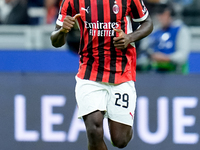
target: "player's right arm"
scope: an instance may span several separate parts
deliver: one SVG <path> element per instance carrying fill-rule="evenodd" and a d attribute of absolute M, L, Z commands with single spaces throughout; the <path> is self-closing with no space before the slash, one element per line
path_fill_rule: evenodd
<path fill-rule="evenodd" d="M 71 29 L 74 26 L 76 18 L 81 16 L 80 15 L 79 13 L 78 15 L 74 7 L 74 1 L 72 0 L 63 0 L 61 4 L 57 20 L 56 21 L 56 25 L 55 29 L 52 33 L 50 39 L 51 37 L 51 42 L 54 47 L 60 47 L 64 45 L 66 41 L 66 36 L 67 34 Z"/>
<path fill-rule="evenodd" d="M 66 36 L 67 34 L 73 27 L 74 26 L 76 17 L 66 16 L 63 22 L 63 26 L 56 25 L 55 29 L 56 30 L 52 32 L 51 37 L 51 42 L 54 47 L 60 47 L 64 45 L 66 41 Z"/>

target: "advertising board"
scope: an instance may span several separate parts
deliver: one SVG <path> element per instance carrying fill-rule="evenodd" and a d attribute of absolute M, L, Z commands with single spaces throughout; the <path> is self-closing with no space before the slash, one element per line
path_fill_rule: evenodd
<path fill-rule="evenodd" d="M 1 115 L 0 124 L 0 149 L 5 150 L 61 150 L 65 149 L 70 150 L 87 150 L 87 141 L 85 129 L 83 121 L 77 118 L 77 109 L 74 90 L 75 86 L 75 73 L 0 73 L 0 117 Z M 199 103 L 200 93 L 199 75 L 189 75 L 185 76 L 179 75 L 138 74 L 136 83 L 137 97 L 137 107 L 135 113 L 134 132 L 134 136 L 125 150 L 139 149 L 144 150 L 180 150 L 198 150 L 200 146 L 199 142 L 200 126 L 200 107 Z M 117 149 L 110 142 L 109 130 L 105 119 L 104 126 L 105 141 L 109 150 L 113 150 Z"/>

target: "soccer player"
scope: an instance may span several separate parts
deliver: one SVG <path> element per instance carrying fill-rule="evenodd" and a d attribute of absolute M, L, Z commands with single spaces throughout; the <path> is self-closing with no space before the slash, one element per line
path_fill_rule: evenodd
<path fill-rule="evenodd" d="M 132 138 L 132 130 L 136 100 L 136 93 L 134 83 L 136 79 L 136 51 L 134 43 L 150 34 L 153 28 L 152 22 L 147 9 L 142 0 L 63 0 L 61 6 L 56 24 L 56 27 L 51 36 L 52 45 L 55 47 L 59 47 L 65 44 L 65 38 L 67 34 L 74 25 L 76 20 L 79 26 L 81 38 L 80 39 L 80 43 L 79 56 L 80 54 L 79 70 L 76 76 L 76 87 L 75 91 L 77 104 L 79 109 L 78 116 L 83 118 L 86 128 L 88 140 L 88 150 L 108 150 L 103 139 L 103 121 L 104 117 L 108 118 L 111 140 L 114 146 L 120 148 L 124 148 Z M 134 33 L 132 30 L 131 20 L 141 23 L 139 27 Z"/>

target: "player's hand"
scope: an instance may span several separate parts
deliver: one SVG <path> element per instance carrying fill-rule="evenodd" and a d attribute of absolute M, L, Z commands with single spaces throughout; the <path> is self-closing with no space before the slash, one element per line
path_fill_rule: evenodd
<path fill-rule="evenodd" d="M 118 32 L 119 36 L 118 37 L 114 37 L 113 39 L 113 43 L 116 48 L 119 49 L 125 49 L 128 45 L 130 43 L 130 39 L 128 35 L 123 32 L 124 31 L 120 29 L 116 29 L 114 28 L 112 29 L 116 32 Z"/>
<path fill-rule="evenodd" d="M 69 16 L 66 16 L 63 22 L 63 25 L 60 31 L 66 33 L 68 33 L 73 27 L 75 23 L 75 20 L 82 15 L 78 14 L 77 14 L 73 17 Z"/>
<path fill-rule="evenodd" d="M 151 55 L 151 59 L 158 62 L 169 62 L 170 61 L 169 57 L 165 54 L 160 52 L 155 52 L 157 53 L 154 53 Z"/>

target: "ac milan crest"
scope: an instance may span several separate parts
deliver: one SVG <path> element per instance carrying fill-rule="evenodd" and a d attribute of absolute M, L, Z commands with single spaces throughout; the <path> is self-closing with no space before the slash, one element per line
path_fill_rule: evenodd
<path fill-rule="evenodd" d="M 119 10 L 119 6 L 116 4 L 113 5 L 113 10 L 114 14 L 118 14 Z"/>

